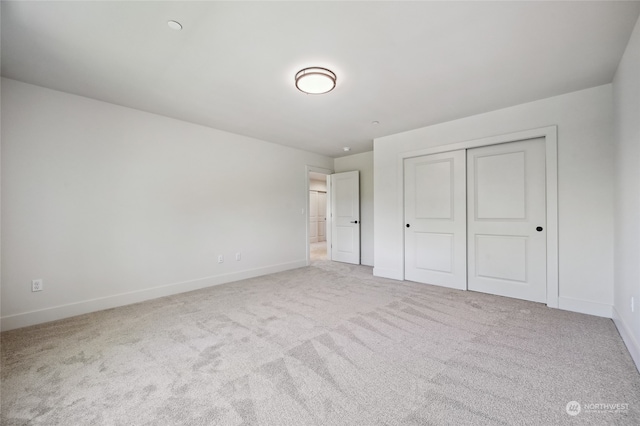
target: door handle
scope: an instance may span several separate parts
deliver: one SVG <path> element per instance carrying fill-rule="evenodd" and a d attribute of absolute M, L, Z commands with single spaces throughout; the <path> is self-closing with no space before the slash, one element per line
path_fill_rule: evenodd
<path fill-rule="evenodd" d="M 356 224 L 359 222 L 356 220 L 354 221 L 349 222 L 352 223 Z"/>
<path fill-rule="evenodd" d="M 537 226 L 539 227 L 536 227 L 536 231 L 540 232 L 544 230 L 543 229 L 541 226 Z"/>

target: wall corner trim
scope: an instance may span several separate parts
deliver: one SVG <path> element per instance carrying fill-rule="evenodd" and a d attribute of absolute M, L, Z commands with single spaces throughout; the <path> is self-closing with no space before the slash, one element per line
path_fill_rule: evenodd
<path fill-rule="evenodd" d="M 640 343 L 636 339 L 631 330 L 619 314 L 614 305 L 612 309 L 613 316 L 612 317 L 613 321 L 617 328 L 619 333 L 629 352 L 639 372 L 640 370 Z"/>
<path fill-rule="evenodd" d="M 563 297 L 558 297 L 558 309 L 580 313 L 607 318 L 612 318 L 612 306 L 607 304 L 582 300 Z"/>

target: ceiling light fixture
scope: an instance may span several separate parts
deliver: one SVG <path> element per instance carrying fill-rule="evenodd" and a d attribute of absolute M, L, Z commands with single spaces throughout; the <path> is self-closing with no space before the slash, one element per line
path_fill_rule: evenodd
<path fill-rule="evenodd" d="M 298 72 L 295 77 L 295 83 L 298 90 L 308 94 L 323 94 L 332 91 L 336 85 L 336 74 L 326 68 L 314 67 L 309 67 Z"/>
<path fill-rule="evenodd" d="M 174 30 L 180 30 L 183 28 L 181 24 L 178 22 L 173 20 L 169 20 L 167 23 L 168 27 Z"/>
<path fill-rule="evenodd" d="M 352 149 L 349 147 L 343 147 L 343 151 L 346 152 L 348 152 Z"/>

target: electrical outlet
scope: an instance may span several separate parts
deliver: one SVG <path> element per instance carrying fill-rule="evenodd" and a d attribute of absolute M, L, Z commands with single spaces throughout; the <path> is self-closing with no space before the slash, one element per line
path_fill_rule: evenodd
<path fill-rule="evenodd" d="M 33 279 L 31 285 L 32 283 L 32 292 L 38 292 L 43 290 L 43 280 L 41 279 Z"/>
<path fill-rule="evenodd" d="M 235 256 L 236 261 L 240 261 L 241 259 L 241 253 L 239 252 L 237 252 Z"/>
<path fill-rule="evenodd" d="M 218 258 L 218 263 L 223 263 L 224 261 L 224 257 L 223 255 L 219 255 Z"/>

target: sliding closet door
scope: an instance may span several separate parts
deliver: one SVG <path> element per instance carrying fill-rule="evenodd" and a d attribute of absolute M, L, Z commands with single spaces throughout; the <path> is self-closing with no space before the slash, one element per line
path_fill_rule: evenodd
<path fill-rule="evenodd" d="M 466 289 L 466 241 L 465 150 L 406 159 L 404 164 L 405 180 L 405 279 L 413 281 L 460 289 Z"/>
<path fill-rule="evenodd" d="M 467 151 L 468 177 L 467 195 L 468 219 L 468 289 L 488 293 L 538 302 L 546 302 L 546 234 L 545 149 L 544 138 L 471 149 Z"/>

